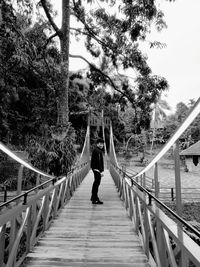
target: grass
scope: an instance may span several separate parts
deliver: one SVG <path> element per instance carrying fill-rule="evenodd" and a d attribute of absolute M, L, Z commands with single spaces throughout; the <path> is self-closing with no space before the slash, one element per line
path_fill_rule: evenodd
<path fill-rule="evenodd" d="M 182 209 L 182 215 L 181 217 L 200 232 L 200 202 L 192 202 L 190 203 L 184 203 Z M 192 232 L 187 229 L 185 229 L 185 231 L 199 246 L 200 244 L 200 239 L 197 235 L 192 233 Z M 175 212 L 176 212 L 176 208 L 175 204 L 170 202 L 171 203 L 165 203 L 169 208 Z M 166 213 L 167 215 L 173 219 L 171 213 L 170 215 L 167 211 Z"/>
<path fill-rule="evenodd" d="M 200 223 L 200 202 L 192 202 L 190 203 L 184 203 L 182 208 L 182 218 L 187 221 L 198 221 L 196 222 Z M 176 207 L 174 203 L 166 203 L 167 206 L 171 209 L 176 212 Z"/>

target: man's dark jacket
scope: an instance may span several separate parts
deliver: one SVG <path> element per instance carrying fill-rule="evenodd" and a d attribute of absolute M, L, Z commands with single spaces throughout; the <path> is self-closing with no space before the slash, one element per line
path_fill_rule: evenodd
<path fill-rule="evenodd" d="M 95 169 L 101 171 L 99 172 L 103 172 L 104 170 L 103 152 L 102 151 L 100 148 L 96 147 L 96 149 L 95 147 L 92 153 L 91 160 L 91 169 L 93 170 Z"/>

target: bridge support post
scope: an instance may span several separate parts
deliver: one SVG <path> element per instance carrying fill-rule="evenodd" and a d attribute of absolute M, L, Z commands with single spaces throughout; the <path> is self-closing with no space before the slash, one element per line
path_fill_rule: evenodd
<path fill-rule="evenodd" d="M 17 196 L 21 194 L 22 188 L 22 184 L 23 170 L 24 166 L 22 165 L 20 165 L 18 173 L 17 188 Z M 17 205 L 19 203 L 20 199 L 17 199 Z"/>
<path fill-rule="evenodd" d="M 145 204 L 144 209 L 144 225 L 145 237 L 144 244 L 145 254 L 146 254 L 148 259 L 150 258 L 149 243 L 149 233 L 150 235 L 149 231 L 148 218 L 147 211 L 148 213 L 147 208 Z"/>
<path fill-rule="evenodd" d="M 181 218 L 182 214 L 182 205 L 181 188 L 181 184 L 180 169 L 180 165 L 179 146 L 179 139 L 177 139 L 174 145 L 174 152 L 175 170 L 175 183 L 176 189 L 175 187 L 176 197 L 176 209 L 177 213 Z M 180 223 L 178 223 L 178 236 L 181 241 L 182 243 L 183 241 L 183 233 L 182 224 Z M 186 260 L 183 249 L 181 252 L 181 266 L 186 267 L 188 263 Z"/>
<path fill-rule="evenodd" d="M 31 247 L 31 236 L 32 230 L 31 232 L 32 228 L 31 229 L 32 225 L 32 217 L 33 207 L 30 207 L 31 211 L 30 209 L 30 212 L 28 216 L 27 225 L 27 233 L 26 248 L 26 253 L 28 253 L 30 251 Z"/>
<path fill-rule="evenodd" d="M 146 185 L 146 177 L 145 172 L 142 177 L 142 185 L 145 189 Z"/>
<path fill-rule="evenodd" d="M 158 251 L 160 258 L 161 263 L 163 267 L 167 266 L 166 262 L 167 264 L 165 249 L 163 242 L 163 233 L 161 224 L 159 220 L 156 220 L 156 236 Z M 154 166 L 154 177 L 155 193 L 155 197 L 158 198 L 159 198 L 159 189 L 158 172 L 158 166 L 157 161 Z M 160 212 L 156 209 L 156 212 Z"/>
<path fill-rule="evenodd" d="M 131 193 L 132 190 L 129 186 L 128 191 L 129 197 L 128 195 L 129 199 L 129 215 L 132 221 L 133 213 L 133 205 L 132 192 Z"/>
<path fill-rule="evenodd" d="M 5 223 L 2 227 L 0 235 L 0 266 L 4 266 L 4 257 L 5 243 L 6 229 L 6 225 Z"/>
<path fill-rule="evenodd" d="M 179 149 L 179 138 L 175 143 L 174 147 L 174 151 L 175 169 L 175 183 L 176 189 L 175 187 L 176 195 L 176 206 L 177 214 L 180 216 L 182 216 L 182 206 L 181 189 L 181 183 L 180 170 L 180 166 Z"/>
<path fill-rule="evenodd" d="M 158 198 L 159 198 L 159 189 L 158 174 L 158 167 L 157 163 L 155 163 L 154 168 L 154 177 L 155 191 L 155 197 Z"/>
<path fill-rule="evenodd" d="M 36 186 L 38 186 L 40 183 L 40 174 L 37 174 L 36 182 Z M 37 191 L 38 191 L 38 190 L 37 189 Z"/>

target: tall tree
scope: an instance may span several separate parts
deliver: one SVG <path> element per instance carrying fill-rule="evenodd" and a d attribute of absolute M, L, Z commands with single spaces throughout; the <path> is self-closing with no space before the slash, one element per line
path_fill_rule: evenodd
<path fill-rule="evenodd" d="M 181 102 L 179 102 L 176 106 L 176 111 L 175 115 L 177 120 L 180 125 L 186 117 L 188 113 L 189 109 L 187 105 L 185 103 Z"/>
<path fill-rule="evenodd" d="M 154 141 L 156 134 L 156 129 L 160 126 L 164 127 L 164 121 L 167 117 L 166 111 L 168 110 L 168 111 L 170 110 L 170 106 L 169 105 L 165 100 L 161 99 L 161 96 L 155 101 L 152 114 L 152 125 L 153 131 L 152 138 L 151 149 L 151 153 L 152 153 L 154 142 Z"/>
<path fill-rule="evenodd" d="M 12 42 L 12 48 L 16 49 L 16 56 L 14 55 L 9 63 L 20 62 L 14 70 L 18 72 L 16 77 L 20 79 L 20 88 L 24 87 L 25 94 L 17 94 L 21 97 L 20 101 L 28 97 L 29 101 L 32 105 L 25 106 L 29 112 L 23 112 L 26 116 L 29 125 L 39 125 L 30 123 L 34 107 L 45 106 L 45 103 L 55 104 L 55 99 L 57 99 L 57 125 L 52 132 L 51 137 L 57 141 L 62 142 L 68 134 L 69 100 L 69 56 L 78 57 L 86 61 L 89 65 L 88 77 L 91 81 L 89 88 L 93 90 L 103 90 L 108 86 L 117 92 L 111 100 L 111 102 L 117 96 L 121 106 L 125 104 L 127 98 L 131 103 L 135 114 L 134 122 L 139 133 L 142 128 L 148 127 L 150 114 L 151 110 L 150 105 L 161 91 L 165 90 L 167 86 L 166 80 L 161 77 L 152 74 L 145 57 L 139 49 L 138 42 L 145 39 L 145 35 L 150 29 L 151 24 L 155 21 L 160 28 L 164 27 L 163 14 L 156 6 L 153 0 L 135 1 L 101 1 L 101 6 L 94 5 L 94 1 L 84 0 L 62 1 L 62 27 L 59 29 L 54 21 L 54 14 L 52 6 L 49 0 L 42 0 L 38 1 L 38 7 L 42 7 L 48 19 L 44 22 L 44 18 L 40 15 L 37 20 L 39 35 L 31 33 L 30 29 L 33 25 L 31 14 L 33 10 L 33 2 L 22 0 L 16 0 L 19 5 L 15 5 L 19 14 L 21 10 L 27 14 L 27 16 L 20 15 L 25 23 L 23 28 L 10 19 L 10 23 L 12 26 L 12 31 L 19 35 L 18 42 L 14 41 L 9 31 L 5 30 L 5 34 L 9 35 Z M 99 67 L 85 58 L 81 55 L 69 55 L 70 36 L 81 37 L 85 37 L 85 42 L 87 50 L 92 54 L 94 60 L 99 59 L 102 63 Z M 135 69 L 137 75 L 134 84 L 129 83 L 127 79 L 118 80 L 112 73 L 120 74 L 118 73 L 129 68 Z M 58 35 L 60 42 L 60 54 L 57 52 L 51 40 Z M 79 23 L 76 28 L 70 26 L 70 17 L 76 18 Z M 35 109 L 35 122 L 40 116 L 41 108 Z M 43 81 L 34 87 L 30 81 L 36 82 Z M 37 46 L 36 39 L 44 45 Z M 46 28 L 40 28 L 41 24 L 46 25 Z M 15 18 L 17 13 L 14 9 L 13 13 Z M 111 97 L 105 94 L 105 100 Z M 20 10 L 20 4 L 25 4 Z M 60 74 L 54 70 L 59 69 Z M 10 2 L 9 7 L 13 10 Z M 49 37 L 44 37 L 49 33 Z M 109 103 L 104 100 L 104 104 Z M 3 0 L 4 3 L 9 1 Z M 94 94 L 90 91 L 91 96 Z M 39 99 L 40 93 L 42 97 Z M 38 104 L 35 106 L 36 100 Z"/>
<path fill-rule="evenodd" d="M 60 64 L 61 78 L 61 84 L 59 89 L 58 87 L 58 115 L 57 124 L 59 125 L 63 125 L 63 126 L 67 125 L 69 118 L 69 109 L 68 105 L 69 85 L 69 47 L 70 25 L 70 0 L 62 0 L 62 24 L 61 29 L 59 29 L 53 20 L 51 13 L 51 6 L 48 1 L 44 0 L 40 0 L 41 4 L 44 10 L 49 21 L 55 32 L 55 33 L 52 38 L 56 35 L 59 37 L 60 43 L 61 60 Z"/>
<path fill-rule="evenodd" d="M 74 57 L 78 57 L 86 61 L 90 67 L 90 78 L 100 83 L 109 84 L 116 90 L 129 99 L 133 103 L 136 101 L 134 93 L 130 86 L 123 85 L 122 90 L 110 77 L 107 72 L 104 72 L 93 63 L 91 63 L 81 55 L 69 55 L 69 39 L 70 33 L 76 36 L 80 36 L 85 37 L 86 48 L 94 58 L 107 58 L 107 62 L 117 70 L 122 69 L 134 68 L 140 76 L 146 77 L 151 75 L 151 70 L 146 62 L 146 58 L 139 49 L 138 44 L 138 40 L 145 40 L 146 34 L 150 29 L 151 24 L 155 22 L 156 26 L 160 29 L 166 26 L 163 17 L 163 13 L 157 7 L 154 0 L 134 1 L 122 1 L 122 3 L 118 1 L 101 1 L 101 5 L 90 0 L 80 0 L 66 1 L 62 0 L 62 25 L 61 29 L 58 28 L 53 19 L 50 1 L 46 0 L 41 0 L 40 2 L 52 27 L 55 32 L 50 38 L 58 36 L 60 40 L 61 58 L 61 86 L 58 90 L 58 123 L 66 124 L 68 120 L 68 92 L 69 76 L 68 69 L 69 61 L 68 56 Z M 70 27 L 70 16 L 75 17 L 79 23 L 77 27 Z M 159 89 L 154 85 L 154 95 L 159 94 Z M 157 42 L 149 45 L 162 45 Z M 138 83 L 142 80 L 137 80 Z M 160 89 L 164 90 L 165 88 Z"/>

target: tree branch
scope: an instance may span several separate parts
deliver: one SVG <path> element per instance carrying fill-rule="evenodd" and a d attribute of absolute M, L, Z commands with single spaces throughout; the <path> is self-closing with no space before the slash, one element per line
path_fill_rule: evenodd
<path fill-rule="evenodd" d="M 81 28 L 76 28 L 70 27 L 70 30 L 72 30 L 84 35 L 89 36 L 90 36 L 94 39 L 93 35 L 92 35 L 88 32 L 84 32 L 86 31 L 79 29 Z M 96 38 L 95 40 L 98 42 L 98 41 Z M 100 41 L 100 40 L 99 39 L 99 41 Z"/>
<path fill-rule="evenodd" d="M 86 25 L 85 26 L 84 22 L 81 21 L 84 25 L 86 28 L 87 32 L 77 28 L 70 28 L 70 30 L 73 30 L 79 32 L 79 33 L 84 35 L 89 36 L 94 39 L 97 43 L 103 46 L 109 47 L 108 46 L 108 45 L 100 39 L 98 38 L 97 37 L 93 31 Z M 113 51 L 110 47 L 108 48 L 111 49 Z"/>
<path fill-rule="evenodd" d="M 87 31 L 88 32 L 83 33 L 86 35 L 88 35 L 98 42 L 98 43 L 102 45 L 106 46 L 108 45 L 101 40 L 102 39 L 97 38 L 96 33 L 87 25 L 85 21 L 80 18 L 82 17 L 79 17 L 76 13 L 75 11 L 73 14 L 84 26 Z M 71 28 L 74 30 L 75 30 L 75 28 Z"/>
<path fill-rule="evenodd" d="M 132 77 L 124 74 L 122 74 L 117 71 L 117 74 L 122 77 L 127 78 L 134 80 L 136 79 Z M 120 77 L 120 79 L 121 79 L 121 78 Z"/>
<path fill-rule="evenodd" d="M 49 43 L 54 37 L 58 36 L 57 32 L 54 33 L 54 34 L 49 37 L 43 47 L 43 49 L 47 49 L 46 48 Z"/>
<path fill-rule="evenodd" d="M 47 43 L 49 43 L 54 37 L 58 36 L 58 33 L 56 32 L 48 38 Z"/>
<path fill-rule="evenodd" d="M 87 33 L 78 28 L 70 27 L 70 30 L 78 31 L 78 32 L 83 34 L 86 35 L 87 35 Z"/>
<path fill-rule="evenodd" d="M 102 75 L 107 78 L 107 79 L 110 83 L 110 84 L 114 89 L 115 90 L 121 94 L 125 97 L 129 99 L 129 101 L 133 102 L 132 101 L 124 92 L 123 92 L 117 88 L 117 87 L 111 78 L 106 74 L 98 68 L 93 64 L 88 61 L 87 59 L 80 55 L 75 55 L 69 54 L 69 57 L 74 58 L 79 58 L 86 62 L 89 66 L 93 68 Z"/>
<path fill-rule="evenodd" d="M 47 6 L 47 4 L 46 0 L 40 0 L 42 6 L 49 21 L 51 25 L 59 37 L 63 36 L 62 35 L 62 31 L 58 28 L 53 19 L 51 15 Z"/>

